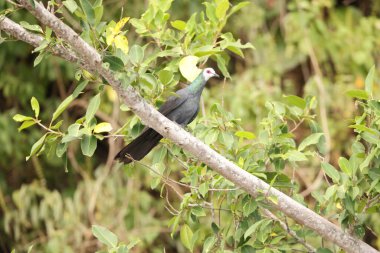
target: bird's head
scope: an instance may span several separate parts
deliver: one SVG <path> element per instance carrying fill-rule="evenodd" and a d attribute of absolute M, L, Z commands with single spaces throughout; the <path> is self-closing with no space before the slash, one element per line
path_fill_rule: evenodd
<path fill-rule="evenodd" d="M 218 73 L 217 75 L 213 68 L 207 68 L 205 69 L 204 69 L 202 73 L 204 78 L 206 81 L 210 79 L 212 77 L 219 77 Z"/>

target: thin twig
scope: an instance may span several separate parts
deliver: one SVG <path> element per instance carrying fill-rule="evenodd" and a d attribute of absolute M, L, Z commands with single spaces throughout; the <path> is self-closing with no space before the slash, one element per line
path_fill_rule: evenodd
<path fill-rule="evenodd" d="M 287 224 L 282 221 L 275 215 L 270 211 L 267 209 L 262 208 L 266 216 L 279 223 L 279 224 L 284 230 L 285 231 L 294 238 L 301 244 L 306 248 L 307 248 L 310 253 L 316 252 L 316 249 L 305 241 L 305 240 L 299 237 L 294 231 L 289 228 Z"/>

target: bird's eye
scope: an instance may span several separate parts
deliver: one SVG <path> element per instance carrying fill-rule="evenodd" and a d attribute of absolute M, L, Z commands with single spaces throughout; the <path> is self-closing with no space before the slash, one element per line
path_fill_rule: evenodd
<path fill-rule="evenodd" d="M 206 71 L 208 75 L 209 74 L 212 72 L 209 70 Z"/>

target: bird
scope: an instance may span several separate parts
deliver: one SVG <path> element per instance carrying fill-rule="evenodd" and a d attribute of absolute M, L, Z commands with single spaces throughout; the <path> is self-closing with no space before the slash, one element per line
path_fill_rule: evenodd
<path fill-rule="evenodd" d="M 213 77 L 219 77 L 219 75 L 215 72 L 213 68 L 204 68 L 201 72 L 188 86 L 177 91 L 175 95 L 169 97 L 165 103 L 157 110 L 169 119 L 184 127 L 193 121 L 196 117 L 199 111 L 199 105 L 202 92 L 208 80 Z M 139 161 L 143 158 L 159 143 L 163 136 L 151 128 L 145 127 L 141 134 L 126 146 L 115 156 L 115 160 L 123 163 L 128 164 L 135 160 Z"/>

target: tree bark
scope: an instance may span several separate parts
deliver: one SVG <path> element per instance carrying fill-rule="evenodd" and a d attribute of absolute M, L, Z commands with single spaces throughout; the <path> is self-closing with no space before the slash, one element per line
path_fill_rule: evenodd
<path fill-rule="evenodd" d="M 125 104 L 131 108 L 131 110 L 141 118 L 144 124 L 154 129 L 162 135 L 175 143 L 217 172 L 254 197 L 260 194 L 265 194 L 268 203 L 276 209 L 282 212 L 293 219 L 300 224 L 304 225 L 318 233 L 327 240 L 331 241 L 342 248 L 347 252 L 351 252 L 374 253 L 379 252 L 364 242 L 344 232 L 337 226 L 332 223 L 273 187 L 242 169 L 209 147 L 176 124 L 171 121 L 161 114 L 151 105 L 144 100 L 132 86 L 122 87 L 121 81 L 118 81 L 110 70 L 103 68 L 101 55 L 69 27 L 51 13 L 45 9 L 43 5 L 37 2 L 32 6 L 30 0 L 19 0 L 17 1 L 36 17 L 39 21 L 53 30 L 57 36 L 69 44 L 76 53 L 81 66 L 92 72 L 97 72 L 114 88 Z M 24 34 L 21 36 L 24 31 L 16 31 L 7 28 L 11 23 L 6 19 L 0 19 L 0 28 L 16 38 L 23 40 L 31 44 L 39 42 L 35 38 L 33 40 Z M 58 51 L 58 55 L 62 55 Z"/>

